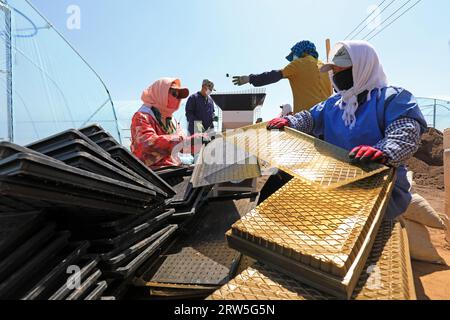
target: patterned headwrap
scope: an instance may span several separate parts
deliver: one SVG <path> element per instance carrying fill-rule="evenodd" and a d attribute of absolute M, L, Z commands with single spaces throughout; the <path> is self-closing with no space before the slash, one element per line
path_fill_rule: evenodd
<path fill-rule="evenodd" d="M 319 58 L 319 55 L 314 44 L 314 43 L 305 40 L 305 41 L 298 42 L 291 50 L 291 53 L 285 58 L 291 63 L 294 59 L 294 55 L 301 58 L 305 53 L 317 59 Z"/>

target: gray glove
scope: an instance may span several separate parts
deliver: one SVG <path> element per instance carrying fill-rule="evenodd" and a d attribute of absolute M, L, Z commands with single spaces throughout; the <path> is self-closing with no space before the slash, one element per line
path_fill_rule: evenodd
<path fill-rule="evenodd" d="M 234 76 L 233 79 L 233 83 L 238 86 L 241 86 L 249 83 L 250 81 L 250 77 L 248 76 Z"/>

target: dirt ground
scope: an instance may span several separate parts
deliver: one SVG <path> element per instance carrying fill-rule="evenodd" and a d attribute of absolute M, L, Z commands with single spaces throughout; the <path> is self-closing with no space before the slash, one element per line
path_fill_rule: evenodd
<path fill-rule="evenodd" d="M 430 229 L 431 237 L 437 249 L 441 256 L 446 262 L 448 266 L 435 265 L 431 264 L 413 261 L 413 271 L 414 273 L 417 296 L 419 300 L 450 300 L 450 250 L 446 249 L 446 244 L 444 231 Z M 438 189 L 425 186 L 416 186 L 415 191 L 427 199 L 436 211 L 441 214 L 444 212 L 444 191 Z"/>

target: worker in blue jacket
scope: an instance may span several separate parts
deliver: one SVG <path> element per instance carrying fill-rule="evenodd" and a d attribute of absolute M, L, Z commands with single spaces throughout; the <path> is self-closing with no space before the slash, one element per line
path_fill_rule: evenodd
<path fill-rule="evenodd" d="M 214 90 L 215 92 L 214 83 L 209 80 L 205 79 L 202 84 L 202 89 L 198 92 L 190 96 L 187 102 L 186 107 L 186 116 L 188 123 L 188 130 L 190 135 L 199 134 L 209 132 L 214 129 L 214 121 L 218 121 L 218 117 L 215 115 L 215 111 L 214 102 L 210 96 Z"/>
<path fill-rule="evenodd" d="M 327 100 L 315 106 L 311 110 L 298 113 L 293 116 L 289 116 L 272 120 L 268 125 L 268 129 L 281 129 L 285 127 L 290 127 L 319 138 L 349 151 L 350 158 L 362 162 L 378 162 L 397 168 L 397 181 L 386 214 L 386 218 L 392 220 L 405 213 L 411 201 L 410 184 L 407 179 L 407 169 L 404 163 L 415 154 L 419 148 L 422 134 L 427 130 L 427 124 L 414 96 L 403 88 L 389 86 L 382 66 L 375 50 L 367 41 L 344 41 L 336 45 L 332 62 L 323 66 L 320 72 L 329 72 L 336 94 Z"/>

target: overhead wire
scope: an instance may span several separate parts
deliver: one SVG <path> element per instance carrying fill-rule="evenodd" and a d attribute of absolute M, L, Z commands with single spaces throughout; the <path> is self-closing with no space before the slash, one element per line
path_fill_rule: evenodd
<path fill-rule="evenodd" d="M 375 13 L 377 9 L 381 7 L 387 0 L 383 0 L 371 13 L 356 26 L 344 39 L 345 40 L 349 39 L 358 28 L 362 25 Z M 394 1 L 396 0 L 392 0 Z"/>
<path fill-rule="evenodd" d="M 372 19 L 366 23 L 366 26 L 365 26 L 354 35 L 353 34 L 353 39 L 356 39 L 369 25 L 375 21 L 375 19 L 379 18 L 384 12 L 396 2 L 396 0 L 392 0 L 390 3 L 381 10 L 380 11 L 377 15 L 372 18 L 374 19 Z M 375 10 L 376 12 L 376 9 Z"/>
<path fill-rule="evenodd" d="M 378 35 L 389 27 L 404 15 L 420 3 L 423 0 L 419 0 L 416 2 L 402 13 L 402 14 L 397 17 L 387 25 L 385 26 L 371 37 L 367 39 L 367 35 L 365 38 L 368 42 L 369 41 L 373 39 Z M 409 3 L 411 0 L 407 2 Z M 388 20 L 387 18 L 385 21 Z M 375 28 L 374 30 L 376 30 Z"/>

